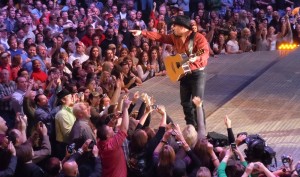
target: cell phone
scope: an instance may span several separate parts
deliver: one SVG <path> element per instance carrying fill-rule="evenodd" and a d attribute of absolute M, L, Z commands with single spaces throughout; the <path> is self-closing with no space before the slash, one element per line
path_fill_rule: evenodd
<path fill-rule="evenodd" d="M 236 143 L 231 143 L 231 148 L 233 149 L 237 149 Z"/>
<path fill-rule="evenodd" d="M 255 163 L 254 162 L 254 167 L 252 168 L 256 169 L 259 169 L 259 165 Z"/>
<path fill-rule="evenodd" d="M 159 107 L 156 105 L 151 105 L 151 108 L 155 110 Z"/>
<path fill-rule="evenodd" d="M 172 129 L 176 128 L 174 123 L 171 123 L 171 127 Z"/>
<path fill-rule="evenodd" d="M 73 143 L 69 145 L 68 144 L 67 149 L 68 153 L 71 154 L 74 152 L 75 148 L 75 143 Z"/>
<path fill-rule="evenodd" d="M 92 140 L 88 146 L 88 149 L 92 150 L 95 144 L 96 143 Z"/>
<path fill-rule="evenodd" d="M 43 127 L 43 122 L 39 121 L 38 125 L 40 126 L 38 127 Z"/>
<path fill-rule="evenodd" d="M 79 92 L 78 95 L 79 99 L 80 98 L 83 96 L 83 92 Z"/>

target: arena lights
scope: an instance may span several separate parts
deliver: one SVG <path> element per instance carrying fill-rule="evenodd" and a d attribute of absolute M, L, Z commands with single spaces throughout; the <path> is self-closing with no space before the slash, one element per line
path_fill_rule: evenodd
<path fill-rule="evenodd" d="M 282 44 L 277 48 L 280 50 L 292 50 L 300 46 L 296 44 L 292 44 L 288 43 L 286 44 Z"/>

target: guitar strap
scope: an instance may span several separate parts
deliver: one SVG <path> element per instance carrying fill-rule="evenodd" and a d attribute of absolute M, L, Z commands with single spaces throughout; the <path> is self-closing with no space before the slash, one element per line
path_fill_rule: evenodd
<path fill-rule="evenodd" d="M 193 54 L 193 52 L 194 38 L 196 33 L 194 32 L 192 32 L 190 36 L 190 38 L 188 46 L 188 51 L 189 55 Z"/>

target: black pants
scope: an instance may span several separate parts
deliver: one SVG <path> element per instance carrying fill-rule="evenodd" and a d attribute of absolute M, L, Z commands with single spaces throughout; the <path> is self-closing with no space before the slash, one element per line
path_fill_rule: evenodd
<path fill-rule="evenodd" d="M 196 96 L 200 97 L 202 101 L 204 97 L 205 83 L 205 72 L 202 70 L 198 70 L 184 76 L 180 81 L 180 92 L 181 104 L 183 108 L 183 111 L 185 116 L 186 124 L 191 124 L 195 126 L 197 125 L 197 119 L 196 114 L 195 105 L 193 105 L 192 98 Z M 202 107 L 203 112 L 204 114 L 204 111 Z"/>

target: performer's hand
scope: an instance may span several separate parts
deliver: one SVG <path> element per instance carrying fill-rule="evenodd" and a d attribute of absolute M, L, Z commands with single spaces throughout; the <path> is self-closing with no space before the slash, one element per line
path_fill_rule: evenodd
<path fill-rule="evenodd" d="M 129 32 L 131 32 L 133 36 L 137 36 L 141 35 L 142 31 L 140 30 L 129 30 Z"/>
<path fill-rule="evenodd" d="M 196 56 L 194 56 L 189 58 L 189 62 L 193 63 L 194 62 L 199 58 Z"/>

